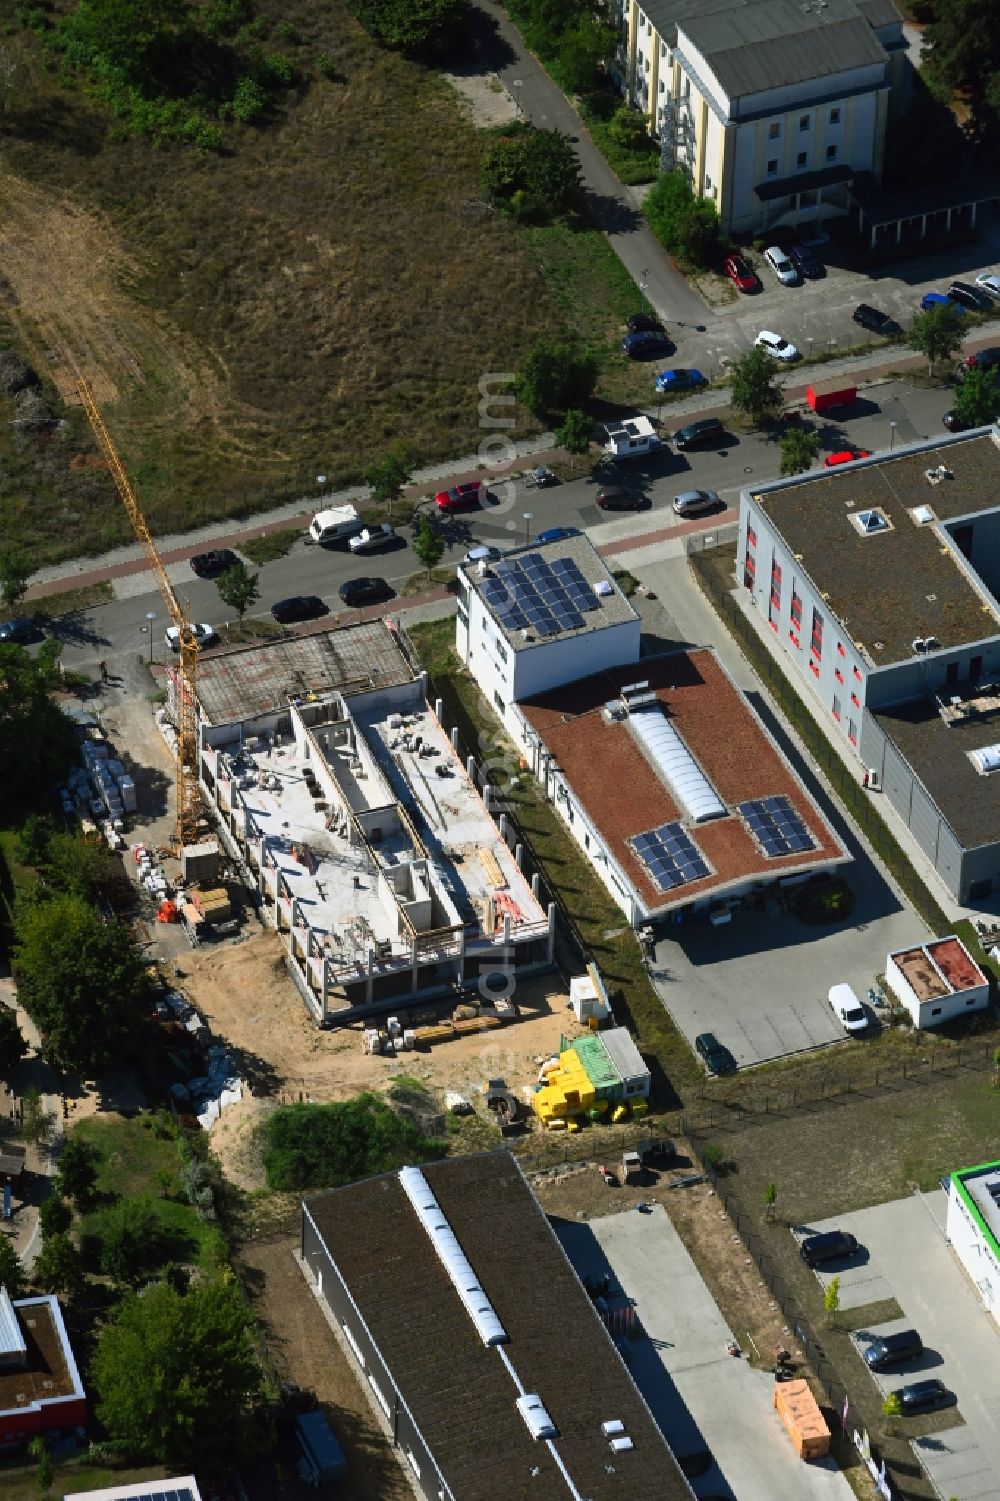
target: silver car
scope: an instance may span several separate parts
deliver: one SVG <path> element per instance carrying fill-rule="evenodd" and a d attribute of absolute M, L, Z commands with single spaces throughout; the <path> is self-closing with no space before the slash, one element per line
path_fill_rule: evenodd
<path fill-rule="evenodd" d="M 721 508 L 725 505 L 716 491 L 708 489 L 695 489 L 676 495 L 672 503 L 674 512 L 681 516 L 697 515 L 707 511 Z"/>

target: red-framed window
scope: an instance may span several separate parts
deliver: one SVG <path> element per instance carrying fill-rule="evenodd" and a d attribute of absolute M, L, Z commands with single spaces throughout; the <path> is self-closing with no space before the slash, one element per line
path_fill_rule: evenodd
<path fill-rule="evenodd" d="M 802 619 L 802 600 L 796 591 L 793 584 L 791 599 L 790 610 L 791 619 L 795 626 L 801 629 Z"/>
<path fill-rule="evenodd" d="M 835 679 L 842 684 L 845 682 L 844 675 L 839 667 L 834 670 Z"/>
<path fill-rule="evenodd" d="M 860 669 L 856 666 L 854 666 L 853 671 L 853 675 L 856 681 L 861 682 L 863 679 L 863 675 Z"/>
<path fill-rule="evenodd" d="M 812 614 L 811 637 L 811 650 L 817 659 L 821 658 L 822 652 L 824 621 L 820 612 L 814 606 Z"/>
<path fill-rule="evenodd" d="M 851 696 L 851 702 L 855 707 L 860 708 L 861 706 L 861 702 L 859 697 L 856 693 L 852 692 L 850 698 Z"/>
<path fill-rule="evenodd" d="M 794 629 L 789 629 L 788 635 L 790 640 L 797 649 L 801 650 L 801 643 L 800 636 L 796 633 Z"/>
<path fill-rule="evenodd" d="M 756 548 L 757 542 L 757 537 L 756 533 L 751 526 L 748 525 L 747 530 L 747 545 L 751 548 Z"/>
<path fill-rule="evenodd" d="M 846 651 L 843 643 L 838 641 L 836 646 L 837 654 L 842 657 L 846 657 Z"/>

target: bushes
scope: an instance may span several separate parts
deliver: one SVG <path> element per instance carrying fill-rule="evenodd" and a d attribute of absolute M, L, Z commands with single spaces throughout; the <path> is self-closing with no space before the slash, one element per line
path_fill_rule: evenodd
<path fill-rule="evenodd" d="M 415 1125 L 399 1117 L 380 1097 L 367 1092 L 351 1100 L 328 1105 L 298 1104 L 277 1109 L 266 1122 L 264 1159 L 268 1185 L 274 1189 L 293 1191 L 333 1187 L 400 1167 L 406 1163 L 439 1155 L 444 1150 L 440 1143 L 423 1137 Z"/>
<path fill-rule="evenodd" d="M 515 219 L 545 222 L 571 209 L 576 203 L 579 192 L 579 164 L 568 138 L 555 131 L 523 127 L 506 133 L 487 154 L 482 169 L 482 184 L 487 196 L 501 209 Z"/>
<path fill-rule="evenodd" d="M 671 255 L 686 267 L 701 269 L 711 264 L 719 249 L 719 227 L 717 211 L 711 201 L 696 196 L 682 171 L 676 169 L 668 173 L 661 173 L 644 202 L 643 210 L 654 233 Z"/>

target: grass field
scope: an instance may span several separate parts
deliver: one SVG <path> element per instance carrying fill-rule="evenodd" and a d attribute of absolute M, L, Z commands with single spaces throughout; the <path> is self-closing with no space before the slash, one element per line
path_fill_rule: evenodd
<path fill-rule="evenodd" d="M 575 326 L 602 347 L 641 300 L 600 236 L 587 229 L 522 232 L 489 210 L 479 192 L 479 166 L 486 139 L 466 120 L 449 85 L 435 73 L 375 47 L 337 0 L 322 9 L 299 0 L 260 0 L 264 41 L 284 22 L 300 40 L 282 43 L 302 75 L 263 127 L 233 127 L 230 149 L 216 155 L 110 137 L 111 119 L 83 90 L 61 88 L 31 33 L 14 33 L 19 85 L 5 116 L 0 192 L 0 345 L 14 345 L 69 406 L 66 430 L 28 435 L 0 421 L 0 530 L 23 539 L 39 563 L 106 548 L 128 539 L 128 526 L 75 401 L 78 375 L 88 378 L 155 532 L 219 517 L 243 517 L 262 507 L 309 493 L 321 471 L 333 485 L 351 482 L 392 443 L 401 443 L 416 464 L 474 449 L 479 441 L 479 379 L 489 372 L 515 369 L 534 338 Z M 315 63 L 321 52 L 331 57 L 336 77 L 320 77 Z"/>
<path fill-rule="evenodd" d="M 121 1487 L 138 1482 L 164 1479 L 170 1472 L 160 1466 L 141 1468 L 132 1467 L 113 1470 L 105 1466 L 73 1461 L 54 1465 L 55 1494 L 60 1496 L 113 1487 Z M 0 1463 L 0 1489 L 5 1501 L 38 1501 L 41 1495 L 36 1476 L 36 1466 L 19 1455 L 15 1459 Z"/>

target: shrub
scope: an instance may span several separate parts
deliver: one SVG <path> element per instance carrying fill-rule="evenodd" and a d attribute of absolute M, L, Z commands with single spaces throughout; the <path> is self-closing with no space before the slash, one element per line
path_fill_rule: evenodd
<path fill-rule="evenodd" d="M 266 1146 L 264 1160 L 268 1184 L 272 1189 L 297 1190 L 332 1187 L 391 1170 L 410 1162 L 424 1160 L 440 1153 L 440 1143 L 424 1138 L 416 1126 L 400 1117 L 377 1095 L 366 1093 L 350 1100 L 329 1105 L 300 1104 L 279 1108 L 268 1118 L 265 1129 Z"/>
<path fill-rule="evenodd" d="M 245 124 L 251 123 L 262 114 L 267 104 L 267 95 L 263 86 L 253 77 L 248 75 L 241 78 L 236 85 L 231 106 L 234 117 Z"/>
<path fill-rule="evenodd" d="M 39 1219 L 44 1237 L 61 1234 L 68 1230 L 72 1222 L 72 1211 L 65 1199 L 55 1193 L 43 1200 L 39 1210 Z"/>

